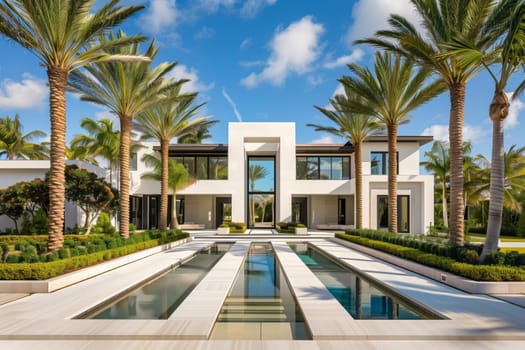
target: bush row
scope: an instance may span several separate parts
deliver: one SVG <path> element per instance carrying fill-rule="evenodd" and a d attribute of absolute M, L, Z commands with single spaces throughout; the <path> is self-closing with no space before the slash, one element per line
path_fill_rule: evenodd
<path fill-rule="evenodd" d="M 162 244 L 186 238 L 190 235 L 186 233 L 178 232 L 173 231 L 171 232 L 153 232 L 149 233 L 151 238 L 149 239 L 118 247 L 94 252 L 84 255 L 69 257 L 65 257 L 60 260 L 45 262 L 37 262 L 31 263 L 27 262 L 8 264 L 2 264 L 0 270 L 0 280 L 41 280 L 51 278 L 61 274 L 69 272 L 105 261 L 126 255 Z M 68 248 L 62 248 L 67 251 Z"/>
<path fill-rule="evenodd" d="M 444 244 L 437 241 L 426 241 L 424 236 L 420 236 L 395 234 L 385 231 L 381 231 L 366 229 L 361 229 L 359 230 L 349 230 L 345 232 L 350 235 L 362 237 L 394 244 L 406 247 L 414 248 L 425 252 L 440 256 L 452 258 L 457 261 L 473 264 L 479 263 L 479 256 L 481 253 L 482 245 L 471 245 L 467 244 L 463 246 L 459 246 L 448 244 Z"/>
<path fill-rule="evenodd" d="M 477 281 L 525 281 L 525 269 L 520 267 L 503 266 L 495 265 L 475 265 L 457 261 L 450 257 L 440 256 L 413 248 L 376 240 L 355 235 L 343 234 L 339 233 L 335 236 L 344 240 L 362 245 L 394 255 L 402 258 L 420 263 L 427 266 L 436 268 Z"/>

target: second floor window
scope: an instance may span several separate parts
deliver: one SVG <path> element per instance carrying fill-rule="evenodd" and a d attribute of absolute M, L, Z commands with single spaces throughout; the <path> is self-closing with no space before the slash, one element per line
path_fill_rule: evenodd
<path fill-rule="evenodd" d="M 298 156 L 296 159 L 296 178 L 299 180 L 345 180 L 350 178 L 350 157 L 318 156 Z"/>
<path fill-rule="evenodd" d="M 228 163 L 227 156 L 186 156 L 180 157 L 169 157 L 183 164 L 191 176 L 201 180 L 226 180 L 228 177 Z"/>
<path fill-rule="evenodd" d="M 371 164 L 371 175 L 384 175 L 388 174 L 388 152 L 371 152 L 371 158 L 370 156 Z M 397 159 L 397 174 L 399 174 L 399 153 L 396 153 Z"/>

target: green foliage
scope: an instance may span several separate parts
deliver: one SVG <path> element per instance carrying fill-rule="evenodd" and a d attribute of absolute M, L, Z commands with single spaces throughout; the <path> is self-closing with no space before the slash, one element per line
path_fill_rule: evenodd
<path fill-rule="evenodd" d="M 247 230 L 246 229 L 245 223 L 241 222 L 231 222 L 226 224 L 229 225 L 225 227 L 230 227 L 230 233 L 243 233 Z"/>
<path fill-rule="evenodd" d="M 20 254 L 10 254 L 8 243 L 2 243 L 3 260 L 5 262 L 0 270 L 0 280 L 39 280 L 51 278 L 58 275 L 149 248 L 189 237 L 189 235 L 179 230 L 160 231 L 147 231 L 141 234 L 132 236 L 128 239 L 123 239 L 117 235 L 110 236 L 104 235 L 77 236 L 73 235 L 65 236 L 64 247 L 58 251 L 50 254 L 38 254 L 38 250 L 35 245 L 42 243 L 45 250 L 45 236 L 5 236 L 0 238 L 0 242 L 19 242 L 15 244 L 20 250 Z"/>
<path fill-rule="evenodd" d="M 129 223 L 129 230 L 130 234 L 133 234 L 136 230 L 136 225 L 132 223 Z"/>
<path fill-rule="evenodd" d="M 36 234 L 46 234 L 49 230 L 48 217 L 45 211 L 41 208 L 36 211 L 36 212 L 33 218 L 32 223 L 32 231 Z"/>
<path fill-rule="evenodd" d="M 36 233 L 33 230 L 32 219 L 28 213 L 24 213 L 22 217 L 21 230 L 21 234 L 32 234 Z"/>
<path fill-rule="evenodd" d="M 517 266 L 489 265 L 475 265 L 469 262 L 479 259 L 478 250 L 452 246 L 444 247 L 433 244 L 427 242 L 413 243 L 414 247 L 400 245 L 396 242 L 389 242 L 366 237 L 371 235 L 374 231 L 372 230 L 361 230 L 367 232 L 363 236 L 356 232 L 348 232 L 345 234 L 338 233 L 335 237 L 394 255 L 405 259 L 414 261 L 430 267 L 434 267 L 446 271 L 468 278 L 479 281 L 525 281 L 525 268 Z M 515 262 L 520 261 L 517 256 L 515 251 L 513 257 Z M 401 236 L 398 242 L 404 240 Z M 498 263 L 506 262 L 500 260 L 499 259 Z M 381 234 L 379 231 L 374 232 Z"/>
<path fill-rule="evenodd" d="M 111 221 L 108 213 L 104 212 L 102 212 L 99 216 L 96 224 L 92 231 L 92 232 L 97 233 L 110 234 L 114 234 L 116 231 L 115 227 L 111 224 Z"/>

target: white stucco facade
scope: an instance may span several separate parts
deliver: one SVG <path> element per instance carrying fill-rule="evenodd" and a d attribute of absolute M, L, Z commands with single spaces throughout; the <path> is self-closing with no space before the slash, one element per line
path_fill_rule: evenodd
<path fill-rule="evenodd" d="M 231 220 L 235 222 L 243 222 L 250 226 L 249 179 L 248 161 L 254 157 L 271 157 L 274 161 L 274 202 L 272 207 L 275 212 L 272 224 L 284 221 L 293 221 L 292 212 L 294 203 L 299 201 L 306 207 L 302 216 L 310 229 L 319 229 L 353 227 L 355 220 L 355 172 L 353 150 L 349 151 L 345 145 L 296 145 L 295 123 L 244 123 L 230 123 L 228 129 L 228 145 L 215 145 L 223 149 L 222 153 L 227 159 L 227 179 L 199 179 L 192 185 L 177 192 L 177 198 L 184 201 L 184 222 L 214 229 L 220 223 L 217 202 L 225 198 L 231 205 Z M 398 141 L 399 163 L 398 186 L 398 195 L 407 197 L 409 205 L 409 233 L 425 233 L 433 220 L 433 176 L 419 174 L 419 149 L 421 145 L 430 141 L 430 137 L 400 137 Z M 363 200 L 364 204 L 363 221 L 365 228 L 378 228 L 378 197 L 387 195 L 387 175 L 373 175 L 371 169 L 371 152 L 387 152 L 387 137 L 373 137 L 363 145 Z M 298 157 L 311 157 L 348 157 L 350 161 L 350 175 L 348 179 L 298 179 L 296 167 Z M 145 168 L 140 160 L 143 153 L 152 151 L 156 144 L 148 143 L 146 148 L 140 151 L 137 170 L 132 172 L 132 194 L 144 197 L 161 193 L 159 182 L 139 179 Z M 199 147 L 207 147 L 211 150 L 211 145 L 194 145 L 191 152 L 185 145 L 171 145 L 170 156 L 198 157 L 202 154 Z M 143 212 L 147 210 L 147 205 L 143 205 Z"/>

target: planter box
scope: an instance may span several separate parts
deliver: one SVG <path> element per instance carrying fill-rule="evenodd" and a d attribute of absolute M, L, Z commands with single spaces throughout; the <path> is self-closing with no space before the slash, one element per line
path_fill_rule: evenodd
<path fill-rule="evenodd" d="M 217 235 L 228 235 L 230 232 L 230 228 L 228 227 L 220 227 L 218 228 L 217 229 Z"/>
<path fill-rule="evenodd" d="M 295 230 L 296 235 L 306 235 L 307 233 L 307 227 L 296 227 Z"/>

